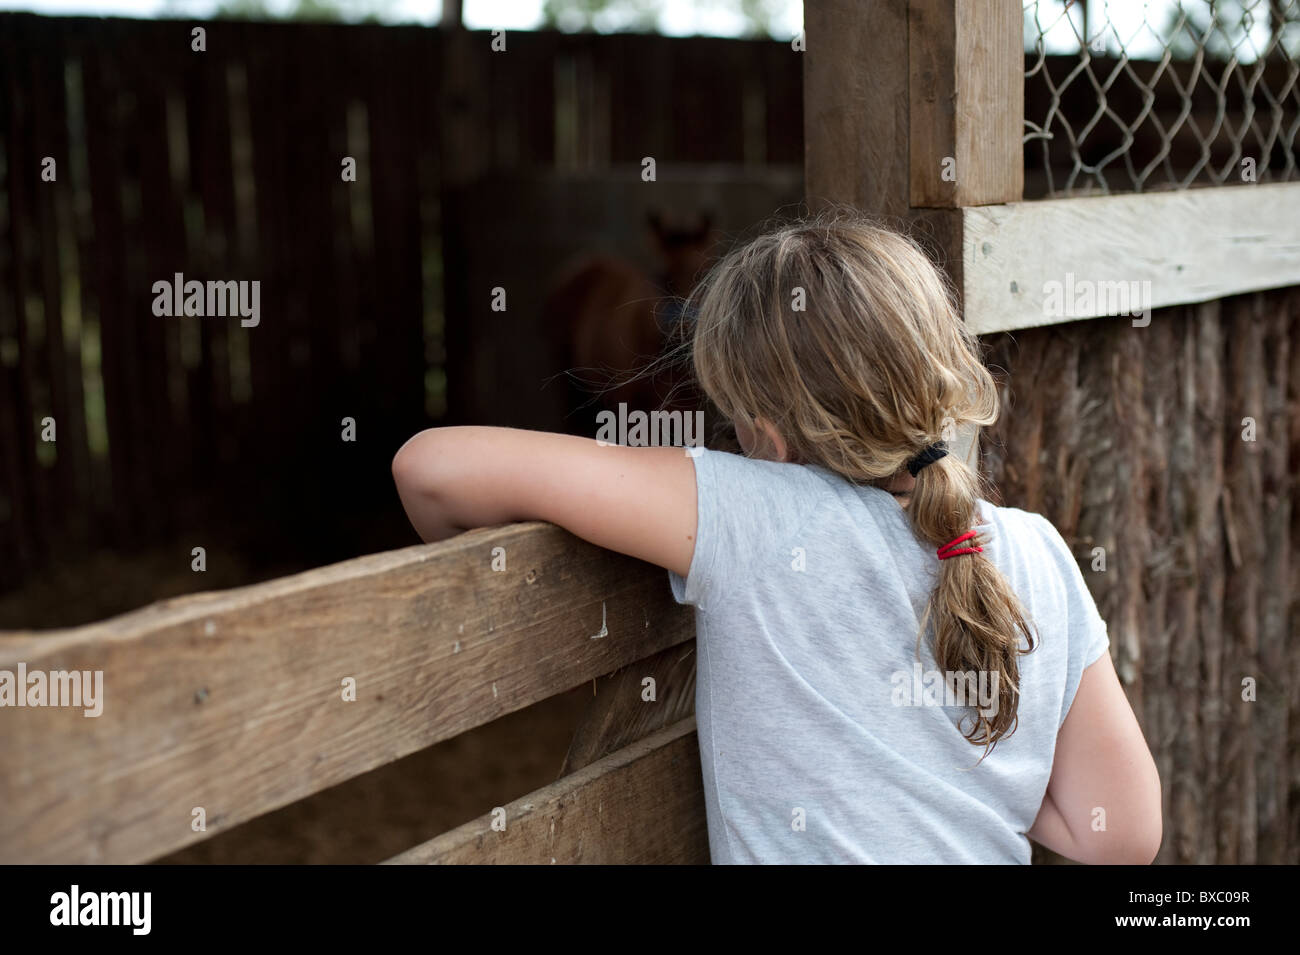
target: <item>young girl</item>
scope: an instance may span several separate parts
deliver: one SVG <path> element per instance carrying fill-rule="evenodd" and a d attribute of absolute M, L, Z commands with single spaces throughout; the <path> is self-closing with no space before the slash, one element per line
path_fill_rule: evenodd
<path fill-rule="evenodd" d="M 732 420 L 746 456 L 701 449 L 608 446 L 580 437 L 492 428 L 437 428 L 417 434 L 398 452 L 392 467 L 403 506 L 423 540 L 436 541 L 475 527 L 529 519 L 552 522 L 593 543 L 667 568 L 676 600 L 696 607 L 698 655 L 696 713 L 713 862 L 1028 863 L 1031 838 L 1076 862 L 1149 864 L 1161 842 L 1161 792 L 1154 763 L 1110 661 L 1107 632 L 1068 546 L 1046 518 L 1017 509 L 993 506 L 979 496 L 977 475 L 940 440 L 951 427 L 992 424 L 998 412 L 995 388 L 936 268 L 910 240 L 853 216 L 833 212 L 776 228 L 724 256 L 694 294 L 693 362 L 700 384 L 721 413 Z"/>

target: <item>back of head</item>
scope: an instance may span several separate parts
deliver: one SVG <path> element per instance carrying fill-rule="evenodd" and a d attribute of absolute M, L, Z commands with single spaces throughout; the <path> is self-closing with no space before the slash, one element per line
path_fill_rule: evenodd
<path fill-rule="evenodd" d="M 988 425 L 997 419 L 998 399 L 995 381 L 979 359 L 977 341 L 961 320 L 946 281 L 915 242 L 856 213 L 834 210 L 778 226 L 731 250 L 716 263 L 691 297 L 696 316 L 692 352 L 698 382 L 722 414 L 743 425 L 764 418 L 784 440 L 789 460 L 822 466 L 857 484 L 877 484 L 894 477 L 918 454 L 965 424 Z M 1034 648 L 1025 613 L 1008 583 L 984 553 L 973 553 L 939 563 L 939 578 L 921 627 L 934 623 L 934 658 L 946 675 L 974 671 L 998 680 L 997 712 L 979 711 L 966 736 L 973 743 L 989 747 L 1014 730 L 1019 689 L 1018 655 Z M 957 455 L 949 454 L 919 470 L 906 512 L 916 536 L 938 548 L 972 529 L 977 519 L 978 477 Z"/>

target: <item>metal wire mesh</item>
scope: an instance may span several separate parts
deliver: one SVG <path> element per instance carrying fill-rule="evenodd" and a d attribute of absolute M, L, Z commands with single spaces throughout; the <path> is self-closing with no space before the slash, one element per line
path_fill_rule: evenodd
<path fill-rule="evenodd" d="M 1300 179 L 1297 156 L 1300 127 L 1300 0 L 1028 0 L 1024 5 L 1026 64 L 1025 105 L 1026 197 L 1132 192 Z"/>

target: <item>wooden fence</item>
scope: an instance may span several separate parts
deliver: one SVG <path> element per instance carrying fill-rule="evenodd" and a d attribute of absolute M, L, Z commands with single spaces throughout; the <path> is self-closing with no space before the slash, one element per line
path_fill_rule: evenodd
<path fill-rule="evenodd" d="M 102 713 L 88 718 L 81 707 L 7 707 L 0 748 L 0 863 L 124 863 L 148 861 L 588 681 L 599 686 L 575 735 L 560 781 L 411 850 L 394 862 L 708 862 L 708 846 L 694 722 L 693 618 L 689 609 L 673 603 L 664 572 L 592 547 L 549 525 L 524 524 L 472 532 L 447 542 L 365 557 L 251 587 L 170 600 L 102 623 L 58 632 L 0 634 L 0 672 L 102 672 Z"/>
<path fill-rule="evenodd" d="M 474 394 L 501 390 L 488 374 L 474 379 L 477 343 L 460 290 L 444 301 L 444 262 L 460 278 L 466 244 L 485 249 L 504 226 L 485 219 L 472 184 L 507 174 L 541 180 L 625 170 L 638 183 L 642 156 L 655 156 L 666 180 L 697 164 L 724 164 L 756 181 L 764 168 L 795 168 L 803 156 L 799 61 L 775 41 L 511 32 L 505 53 L 494 53 L 489 32 L 331 24 L 60 19 L 0 13 L 0 455 L 0 594 L 28 583 L 37 572 L 103 547 L 118 553 L 187 535 L 199 546 L 236 523 L 249 534 L 228 547 L 289 563 L 335 559 L 392 545 L 397 538 L 365 534 L 383 516 L 358 502 L 392 503 L 386 463 L 403 438 L 429 423 L 476 420 L 486 406 Z M 256 328 L 225 319 L 154 316 L 155 281 L 184 279 L 260 282 L 262 319 Z M 515 303 L 545 298 L 546 238 L 538 237 L 518 256 L 536 266 L 510 283 Z M 563 369 L 534 363 L 518 404 L 534 401 L 541 382 Z M 343 503 L 345 529 L 319 534 L 319 515 Z M 624 245 L 639 238 L 642 218 L 619 221 Z M 357 160 L 356 182 L 342 181 L 344 156 Z M 206 29 L 206 52 L 191 49 L 195 25 Z M 355 421 L 357 441 L 341 442 L 344 417 Z M 46 417 L 55 422 L 57 441 L 41 440 Z M 550 207 L 558 224 L 574 217 Z"/>
<path fill-rule="evenodd" d="M 1296 864 L 1300 855 L 1300 701 L 1297 597 L 1300 593 L 1300 511 L 1295 504 L 1300 455 L 1300 289 L 1291 288 L 1154 311 L 1145 330 L 1117 318 L 989 335 L 990 361 L 1005 372 L 1008 408 L 985 442 L 985 469 L 1007 502 L 1048 516 L 1073 546 L 1111 635 L 1113 658 L 1157 761 L 1165 798 L 1165 842 L 1158 861 L 1185 864 Z M 1258 427 L 1254 440 L 1244 440 L 1247 417 Z"/>

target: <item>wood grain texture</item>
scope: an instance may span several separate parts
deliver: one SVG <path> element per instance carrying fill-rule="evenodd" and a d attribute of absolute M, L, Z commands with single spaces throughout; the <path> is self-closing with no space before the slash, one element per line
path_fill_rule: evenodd
<path fill-rule="evenodd" d="M 104 690 L 103 714 L 87 719 L 79 708 L 6 708 L 0 743 L 0 859 L 4 862 L 132 862 L 150 859 L 205 837 L 189 829 L 192 808 L 205 808 L 209 835 L 693 638 L 693 612 L 674 603 L 664 571 L 593 547 L 550 525 L 522 524 L 464 534 L 450 541 L 371 556 L 250 587 L 166 601 L 99 624 L 64 631 L 0 634 L 0 670 L 102 670 Z M 356 679 L 356 702 L 342 702 L 342 680 Z M 492 571 L 493 549 L 505 548 L 506 571 Z"/>
<path fill-rule="evenodd" d="M 389 860 L 389 864 L 702 864 L 710 862 L 705 806 L 695 722 L 693 716 L 630 745 L 534 793 L 505 806 L 505 830 L 492 829 L 492 812 Z"/>
<path fill-rule="evenodd" d="M 877 0 L 866 6 L 859 0 L 807 0 L 805 5 L 804 102 L 805 171 L 808 201 L 813 210 L 823 201 L 846 202 L 861 210 L 887 216 L 906 216 L 908 209 L 908 85 L 907 0 Z"/>
<path fill-rule="evenodd" d="M 1023 196 L 1024 55 L 1022 48 L 1022 9 L 1019 0 L 909 0 L 907 38 L 909 177 L 911 206 L 952 208 L 1019 201 Z"/>
<path fill-rule="evenodd" d="M 1206 301 L 1240 293 L 1300 284 L 1300 182 L 1211 188 L 1169 193 L 1062 199 L 963 209 L 964 308 L 967 322 L 980 334 L 1096 317 L 1104 311 L 1083 309 L 1055 315 L 1049 307 L 1047 282 L 1065 283 L 1070 272 L 1074 281 L 1139 283 L 1151 308 Z"/>
<path fill-rule="evenodd" d="M 1005 504 L 1047 515 L 1071 546 L 1109 630 L 1112 657 L 1156 761 L 1164 799 L 1164 840 L 1157 862 L 1180 864 L 1295 864 L 1300 856 L 1300 775 L 1296 763 L 1294 674 L 1300 671 L 1300 646 L 1294 639 L 1300 602 L 1292 557 L 1300 543 L 1294 500 L 1300 444 L 1295 338 L 1300 329 L 1300 289 L 1285 289 L 1154 311 L 1149 327 L 1135 328 L 1121 319 L 1080 322 L 985 337 L 990 362 L 1003 378 L 1004 414 L 985 434 L 983 466 Z M 1255 440 L 1243 435 L 1245 417 L 1255 420 Z M 1254 682 L 1256 698 L 1242 699 L 1246 680 Z"/>

